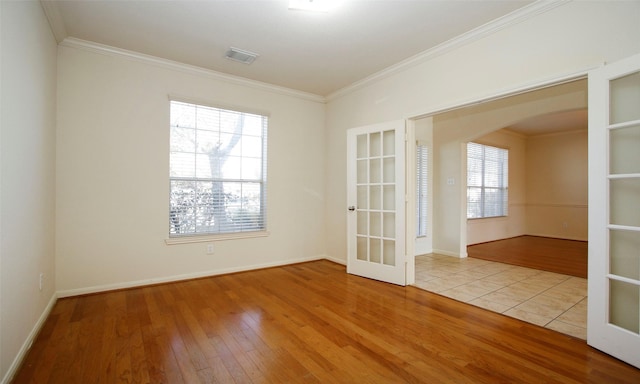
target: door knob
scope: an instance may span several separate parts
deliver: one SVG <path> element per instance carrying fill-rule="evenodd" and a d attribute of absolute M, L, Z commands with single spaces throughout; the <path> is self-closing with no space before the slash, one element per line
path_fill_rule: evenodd
<path fill-rule="evenodd" d="M 355 211 L 356 207 L 354 206 L 349 206 L 348 209 L 350 211 Z"/>

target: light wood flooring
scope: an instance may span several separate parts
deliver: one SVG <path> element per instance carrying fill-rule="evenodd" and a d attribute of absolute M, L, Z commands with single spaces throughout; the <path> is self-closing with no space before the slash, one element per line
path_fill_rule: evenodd
<path fill-rule="evenodd" d="M 61 299 L 56 304 L 15 377 L 15 383 L 541 383 L 640 383 L 640 371 L 588 346 L 584 341 L 413 287 L 400 287 L 346 274 L 344 267 L 326 260 L 301 264 L 107 293 Z"/>

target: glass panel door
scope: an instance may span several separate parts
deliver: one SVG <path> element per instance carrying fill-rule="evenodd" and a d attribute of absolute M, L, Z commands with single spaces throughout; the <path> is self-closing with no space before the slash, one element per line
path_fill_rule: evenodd
<path fill-rule="evenodd" d="M 395 122 L 351 129 L 348 133 L 348 187 L 349 210 L 348 215 L 348 235 L 349 243 L 348 272 L 359 275 L 402 285 L 405 285 L 404 256 L 404 147 L 404 122 Z"/>
<path fill-rule="evenodd" d="M 640 333 L 640 156 L 640 72 L 635 72 L 609 81 L 610 104 L 608 133 L 609 139 L 609 238 L 609 322 L 637 335 Z"/>
<path fill-rule="evenodd" d="M 589 277 L 588 344 L 640 368 L 640 111 L 640 54 L 623 61 L 606 66 L 589 74 L 589 193 Z"/>

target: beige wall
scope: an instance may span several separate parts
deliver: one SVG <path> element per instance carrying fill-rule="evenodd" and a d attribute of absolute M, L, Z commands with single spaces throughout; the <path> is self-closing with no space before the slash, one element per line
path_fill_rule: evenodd
<path fill-rule="evenodd" d="M 640 2 L 569 2 L 543 12 L 532 18 L 512 24 L 467 44 L 418 62 L 402 71 L 389 73 L 374 81 L 335 96 L 329 102 L 327 108 L 327 147 L 326 172 L 331 178 L 328 182 L 326 206 L 327 252 L 334 258 L 346 259 L 346 175 L 345 171 L 346 129 L 378 122 L 402 119 L 428 114 L 469 102 L 561 78 L 630 56 L 640 51 Z M 441 211 L 439 218 L 434 216 L 434 248 L 453 254 L 461 255 L 466 245 L 466 220 L 462 220 L 461 204 L 464 195 L 459 183 L 451 189 L 444 181 L 448 178 L 460 179 L 462 143 L 488 132 L 469 126 L 466 131 L 454 130 L 446 136 L 447 143 L 434 151 L 434 163 L 441 163 L 441 169 L 434 171 L 434 206 Z"/>
<path fill-rule="evenodd" d="M 558 86 L 547 88 L 435 115 L 434 124 L 434 252 L 456 256 L 466 256 L 466 245 L 526 234 L 526 191 L 525 178 L 526 152 L 525 139 L 516 135 L 496 131 L 522 120 L 548 113 L 583 108 L 587 106 L 586 80 L 580 80 Z M 510 203 L 508 217 L 476 220 L 466 220 L 466 142 L 475 140 L 510 148 L 510 167 L 514 168 L 510 174 Z M 456 182 L 453 186 L 445 182 L 449 178 L 454 178 Z"/>
<path fill-rule="evenodd" d="M 55 139 L 56 43 L 39 2 L 12 2 L 0 1 L 1 34 L 0 39 L 1 50 L 0 101 L 1 105 L 0 166 L 0 213 L 0 382 L 6 382 L 15 371 L 31 340 L 37 331 L 55 297 L 54 239 L 55 231 Z M 39 273 L 44 273 L 42 290 L 39 289 Z"/>
<path fill-rule="evenodd" d="M 0 194 L 2 207 L 0 229 L 0 377 L 4 377 L 14 366 L 57 291 L 65 295 L 327 257 L 346 261 L 346 129 L 384 121 L 406 119 L 579 72 L 640 52 L 640 2 L 571 2 L 498 29 L 487 35 L 415 63 L 411 66 L 330 98 L 328 105 L 289 94 L 220 79 L 202 72 L 166 66 L 134 57 L 60 46 L 56 63 L 56 46 L 39 2 L 0 2 L 1 37 L 1 79 Z M 166 246 L 168 185 L 168 95 L 172 95 L 269 113 L 269 237 L 215 243 L 215 253 L 207 256 L 205 243 Z M 434 172 L 434 247 L 458 255 L 467 241 L 461 209 L 464 191 L 461 187 L 462 143 L 495 129 L 482 130 L 469 121 L 464 127 L 434 133 L 434 143 L 439 140 L 441 145 L 434 153 L 434 162 L 441 164 Z M 46 274 L 42 292 L 38 288 L 38 273 Z M 443 181 L 450 177 L 458 181 L 451 190 Z"/>
<path fill-rule="evenodd" d="M 588 240 L 588 153 L 587 130 L 557 134 L 534 136 L 527 139 L 527 160 L 526 174 L 527 196 L 526 230 L 527 234 L 579 240 Z"/>
<path fill-rule="evenodd" d="M 113 288 L 255 268 L 320 258 L 325 256 L 324 195 L 324 119 L 325 107 L 323 103 L 255 87 L 225 81 L 214 75 L 153 64 L 144 60 L 63 45 L 59 47 L 58 78 L 57 178 L 56 263 L 58 279 L 57 289 L 62 296 Z M 207 103 L 264 112 L 270 115 L 268 137 L 268 237 L 222 241 L 214 243 L 214 255 L 206 254 L 206 243 L 165 245 L 168 234 L 169 156 L 169 94 Z"/>
<path fill-rule="evenodd" d="M 509 217 L 467 220 L 467 244 L 474 244 L 523 235 L 531 235 L 578 240 L 587 240 L 588 204 L 587 166 L 588 162 L 587 145 L 587 130 L 541 135 L 525 136 L 512 133 L 505 129 L 481 137 L 473 141 L 509 149 Z"/>

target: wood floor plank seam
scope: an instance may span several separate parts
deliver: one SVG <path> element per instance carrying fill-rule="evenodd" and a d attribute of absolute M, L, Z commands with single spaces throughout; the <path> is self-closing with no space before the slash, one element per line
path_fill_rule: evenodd
<path fill-rule="evenodd" d="M 604 383 L 640 383 L 640 371 L 589 347 L 581 340 L 412 287 L 400 287 L 346 274 L 344 266 L 327 261 L 316 261 L 308 263 L 63 299 L 59 299 L 12 382 L 17 383 L 387 383 Z"/>

